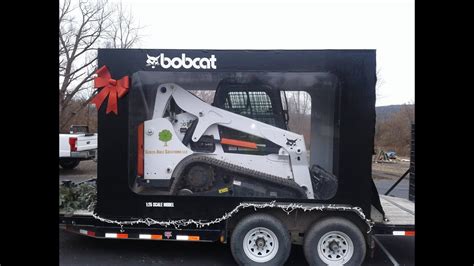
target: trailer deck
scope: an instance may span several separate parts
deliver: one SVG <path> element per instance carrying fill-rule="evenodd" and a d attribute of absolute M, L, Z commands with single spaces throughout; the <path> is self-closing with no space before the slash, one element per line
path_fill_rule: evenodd
<path fill-rule="evenodd" d="M 385 212 L 385 221 L 381 223 L 376 223 L 374 226 L 374 234 L 388 234 L 406 236 L 415 236 L 415 210 L 413 202 L 403 198 L 388 196 L 384 195 L 380 195 L 381 204 Z"/>
<path fill-rule="evenodd" d="M 382 195 L 380 197 L 382 206 L 386 213 L 386 217 L 388 220 L 385 224 L 396 225 L 404 224 L 409 225 L 414 225 L 415 219 L 414 217 L 415 213 L 414 207 L 414 203 L 408 200 L 402 198 Z"/>

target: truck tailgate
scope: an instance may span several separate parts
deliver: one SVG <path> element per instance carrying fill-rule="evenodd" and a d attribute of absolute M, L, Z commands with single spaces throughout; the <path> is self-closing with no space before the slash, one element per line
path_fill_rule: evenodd
<path fill-rule="evenodd" d="M 83 151 L 87 150 L 96 149 L 97 147 L 97 135 L 95 134 L 91 136 L 81 136 L 77 138 L 77 151 Z"/>

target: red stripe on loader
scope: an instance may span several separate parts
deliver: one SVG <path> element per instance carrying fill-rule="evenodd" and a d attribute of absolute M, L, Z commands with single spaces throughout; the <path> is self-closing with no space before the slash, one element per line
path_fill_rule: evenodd
<path fill-rule="evenodd" d="M 252 142 L 238 140 L 225 138 L 222 138 L 220 142 L 222 143 L 220 144 L 225 144 L 234 146 L 248 148 L 253 149 L 257 149 L 257 144 Z"/>

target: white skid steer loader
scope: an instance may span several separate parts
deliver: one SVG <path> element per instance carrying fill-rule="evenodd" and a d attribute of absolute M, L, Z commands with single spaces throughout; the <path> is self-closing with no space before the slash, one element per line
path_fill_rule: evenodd
<path fill-rule="evenodd" d="M 322 199 L 332 198 L 337 189 L 337 178 L 327 171 L 316 165 L 309 168 L 304 136 L 287 130 L 288 110 L 283 110 L 281 93 L 264 84 L 236 83 L 226 81 L 220 83 L 216 91 L 214 103 L 210 105 L 178 85 L 171 83 L 160 85 L 157 90 L 152 119 L 140 124 L 138 132 L 138 178 L 140 186 L 146 187 L 151 194 L 164 195 L 206 195 L 260 197 Z"/>

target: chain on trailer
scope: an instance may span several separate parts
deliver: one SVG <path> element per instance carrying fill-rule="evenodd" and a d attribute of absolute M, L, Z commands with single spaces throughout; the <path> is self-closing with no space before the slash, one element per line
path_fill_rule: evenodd
<path fill-rule="evenodd" d="M 241 203 L 231 211 L 226 213 L 222 216 L 210 221 L 187 219 L 160 221 L 150 218 L 145 218 L 129 221 L 121 221 L 113 220 L 101 217 L 95 213 L 92 214 L 94 218 L 106 223 L 116 224 L 121 227 L 120 231 L 124 232 L 123 226 L 125 225 L 146 224 L 147 226 L 158 225 L 166 227 L 173 226 L 178 230 L 182 227 L 190 225 L 194 225 L 198 228 L 202 228 L 208 226 L 222 222 L 230 218 L 242 209 L 250 208 L 254 208 L 254 210 L 266 208 L 280 208 L 288 215 L 295 210 L 312 211 L 323 211 L 327 210 L 334 211 L 348 211 L 355 212 L 359 217 L 365 221 L 369 228 L 367 233 L 371 232 L 374 222 L 367 218 L 360 207 L 356 207 L 338 206 L 330 204 L 329 205 L 313 206 L 305 206 L 299 203 L 291 203 L 289 204 L 277 203 L 274 201 L 264 203 Z"/>

